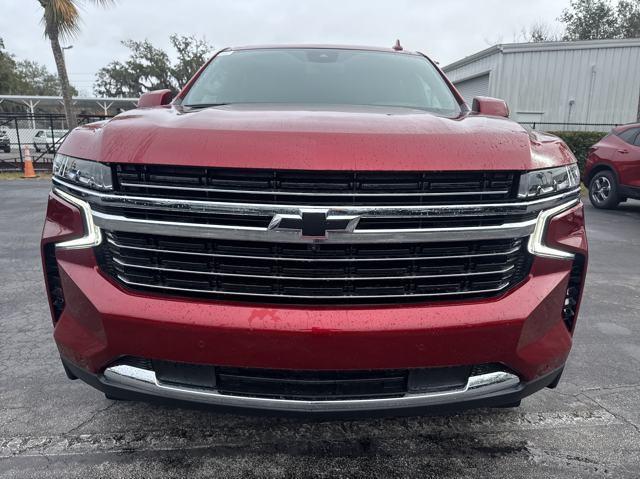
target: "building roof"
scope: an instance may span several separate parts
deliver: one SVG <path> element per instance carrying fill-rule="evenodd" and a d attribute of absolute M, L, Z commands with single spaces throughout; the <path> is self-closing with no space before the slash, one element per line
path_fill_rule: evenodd
<path fill-rule="evenodd" d="M 640 38 L 635 38 L 631 39 L 615 39 L 593 40 L 550 42 L 520 43 L 501 44 L 495 45 L 459 60 L 444 67 L 442 71 L 450 71 L 497 53 L 535 52 L 546 51 L 569 50 L 608 48 L 640 47 Z"/>

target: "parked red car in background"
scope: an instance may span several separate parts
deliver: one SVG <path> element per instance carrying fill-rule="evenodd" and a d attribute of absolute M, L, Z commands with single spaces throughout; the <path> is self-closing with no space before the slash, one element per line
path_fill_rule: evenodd
<path fill-rule="evenodd" d="M 619 203 L 631 198 L 640 199 L 640 123 L 621 126 L 614 129 L 600 141 L 590 148 L 583 179 L 589 190 L 589 196 L 594 207 L 608 209 L 617 207 Z"/>

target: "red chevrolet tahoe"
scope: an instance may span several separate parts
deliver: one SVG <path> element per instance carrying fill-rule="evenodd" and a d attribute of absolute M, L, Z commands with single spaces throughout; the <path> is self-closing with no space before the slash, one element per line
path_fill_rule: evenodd
<path fill-rule="evenodd" d="M 471 109 L 435 64 L 422 54 L 395 49 L 313 46 L 228 48 L 217 53 L 171 102 L 168 90 L 143 94 L 137 109 L 73 130 L 57 153 L 42 240 L 43 264 L 57 344 L 67 376 L 84 380 L 113 399 L 168 400 L 237 410 L 316 414 L 413 414 L 450 408 L 517 405 L 524 396 L 557 384 L 570 350 L 586 270 L 587 248 L 576 160 L 565 144 L 556 137 L 526 130 L 509 119 L 504 101 L 476 97 Z"/>

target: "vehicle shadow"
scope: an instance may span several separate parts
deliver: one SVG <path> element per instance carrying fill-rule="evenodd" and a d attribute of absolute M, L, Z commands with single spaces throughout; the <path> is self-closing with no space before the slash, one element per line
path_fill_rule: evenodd
<path fill-rule="evenodd" d="M 348 477 L 476 477 L 472 471 L 504 471 L 504 462 L 523 464 L 532 460 L 535 454 L 522 434 L 522 425 L 532 423 L 522 409 L 484 409 L 455 414 L 431 416 L 337 420 L 312 420 L 295 418 L 226 415 L 202 410 L 181 409 L 146 405 L 146 415 L 152 422 L 159 421 L 160 430 L 148 422 L 144 428 L 149 431 L 147 438 L 141 430 L 121 447 L 131 454 L 148 449 L 149 443 L 168 451 L 163 471 L 179 470 L 184 461 L 203 465 L 212 457 L 236 461 L 238 477 L 254 477 L 256 470 L 275 467 L 284 472 L 283 477 L 298 477 L 297 472 L 304 470 L 304 477 L 332 477 L 327 471 L 335 470 Z M 128 417 L 140 417 L 136 412 L 129 410 Z M 135 410 L 143 406 L 131 403 L 131 408 Z M 110 415 L 120 415 L 115 407 Z M 111 417 L 112 421 L 118 422 L 118 417 Z"/>
<path fill-rule="evenodd" d="M 640 200 L 629 200 L 623 203 L 622 203 L 618 206 L 617 211 L 625 212 L 630 213 L 634 213 L 640 215 Z"/>

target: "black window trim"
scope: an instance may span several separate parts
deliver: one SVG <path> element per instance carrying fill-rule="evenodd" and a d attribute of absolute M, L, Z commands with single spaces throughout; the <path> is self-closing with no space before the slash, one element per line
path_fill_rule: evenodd
<path fill-rule="evenodd" d="M 639 144 L 638 141 L 640 137 L 640 127 L 631 127 L 624 130 L 617 132 L 616 135 L 617 136 L 623 141 L 628 144 L 632 146 L 640 146 L 640 142 Z M 635 135 L 628 141 L 623 138 L 622 135 L 633 130 L 635 130 Z"/>

